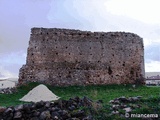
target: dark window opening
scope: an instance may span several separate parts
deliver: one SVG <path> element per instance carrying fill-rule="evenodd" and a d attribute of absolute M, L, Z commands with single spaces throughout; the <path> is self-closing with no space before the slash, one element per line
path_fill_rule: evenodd
<path fill-rule="evenodd" d="M 86 66 L 86 70 L 89 70 L 89 67 Z"/>
<path fill-rule="evenodd" d="M 125 67 L 125 61 L 122 65 Z"/>
<path fill-rule="evenodd" d="M 111 75 L 113 71 L 112 72 L 110 65 L 108 69 L 108 74 Z"/>
<path fill-rule="evenodd" d="M 130 71 L 131 76 L 132 75 L 134 74 L 134 70 L 132 68 Z"/>
<path fill-rule="evenodd" d="M 138 77 L 138 73 L 136 71 L 136 77 Z"/>

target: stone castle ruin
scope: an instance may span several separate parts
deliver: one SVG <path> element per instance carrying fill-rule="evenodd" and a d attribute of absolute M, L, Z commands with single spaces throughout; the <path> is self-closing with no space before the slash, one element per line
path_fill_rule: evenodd
<path fill-rule="evenodd" d="M 28 50 L 26 64 L 21 67 L 19 74 L 19 83 L 23 84 L 27 82 L 38 82 L 45 83 L 58 86 L 81 85 L 102 84 L 120 84 L 135 83 L 135 81 L 139 79 L 144 78 L 144 53 L 143 40 L 137 35 L 132 33 L 118 32 L 94 32 L 75 30 L 66 29 L 48 28 L 32 28 L 31 33 Z"/>

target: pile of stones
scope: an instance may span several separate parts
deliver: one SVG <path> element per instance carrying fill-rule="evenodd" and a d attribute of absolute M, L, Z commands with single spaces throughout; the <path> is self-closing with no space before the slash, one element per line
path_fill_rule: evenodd
<path fill-rule="evenodd" d="M 11 88 L 6 88 L 0 89 L 0 94 L 12 94 L 16 92 L 17 92 L 17 88 L 15 87 Z"/>
<path fill-rule="evenodd" d="M 42 101 L 34 103 L 28 103 L 19 105 L 14 107 L 2 108 L 0 110 L 0 120 L 39 120 L 93 120 L 93 116 L 89 113 L 86 112 L 86 109 L 92 107 L 93 101 L 86 97 L 81 98 L 77 97 L 73 98 L 68 99 L 70 100 L 60 100 L 53 102 L 46 101 L 48 102 L 46 102 Z"/>
<path fill-rule="evenodd" d="M 121 96 L 123 97 L 115 98 L 115 99 L 110 101 L 112 113 L 111 112 L 112 116 L 114 114 L 118 114 L 122 116 L 124 115 L 119 111 L 124 111 L 125 115 L 127 113 L 131 113 L 134 109 L 139 108 L 142 106 L 136 103 L 136 102 L 140 101 L 140 100 L 142 97 L 143 96 L 131 97 L 126 98 L 125 96 Z"/>

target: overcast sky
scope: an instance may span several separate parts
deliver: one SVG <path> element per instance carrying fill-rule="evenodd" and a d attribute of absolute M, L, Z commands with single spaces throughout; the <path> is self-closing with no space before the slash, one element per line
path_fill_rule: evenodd
<path fill-rule="evenodd" d="M 30 34 L 30 30 L 32 27 L 63 28 L 76 29 L 94 31 L 103 31 L 107 32 L 112 31 L 119 31 L 132 32 L 137 34 L 144 39 L 145 53 L 145 70 L 148 72 L 160 72 L 160 13 L 159 15 L 160 7 L 160 0 L 0 0 L 0 77 L 18 77 L 19 68 L 26 62 L 26 58 L 27 50 Z"/>

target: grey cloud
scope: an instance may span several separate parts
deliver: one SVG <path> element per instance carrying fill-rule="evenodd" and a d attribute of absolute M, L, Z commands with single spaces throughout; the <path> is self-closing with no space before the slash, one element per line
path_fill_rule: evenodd
<path fill-rule="evenodd" d="M 30 28 L 35 26 L 39 26 L 43 27 L 43 24 L 47 23 L 48 25 L 48 23 L 46 20 L 46 15 L 49 9 L 49 0 L 45 1 L 38 2 L 40 1 L 30 1 L 32 0 L 26 1 L 22 1 L 16 0 L 12 2 L 10 1 L 2 0 L 0 6 L 0 12 L 1 16 L 0 23 L 1 28 L 0 31 L 0 53 L 23 50 L 25 53 L 27 48 L 30 34 Z"/>
<path fill-rule="evenodd" d="M 0 78 L 6 77 L 2 74 L 1 75 L 1 72 L 0 71 Z"/>
<path fill-rule="evenodd" d="M 13 76 L 18 76 L 19 70 L 22 66 L 23 65 L 17 64 L 12 64 L 8 65 L 1 65 L 5 71 L 3 72 L 6 72 L 6 71 L 11 73 L 9 74 L 15 75 Z M 6 77 L 8 76 L 4 76 L 2 73 L 2 77 Z M 5 74 L 6 73 L 4 73 L 4 74 Z M 0 75 L 0 77 L 1 77 L 1 76 Z"/>
<path fill-rule="evenodd" d="M 14 75 L 18 75 L 18 73 L 21 66 L 22 68 L 22 64 L 26 63 L 25 62 L 26 56 L 23 52 L 24 51 L 19 51 L 21 52 L 14 52 L 6 54 L 0 54 L 0 59 L 1 57 L 0 62 L 0 71 L 2 75 L 2 73 L 5 74 L 6 72 L 10 72 L 9 73 Z"/>
<path fill-rule="evenodd" d="M 39 26 L 40 27 L 46 27 L 52 24 L 47 21 L 47 15 L 48 11 L 50 8 L 49 3 L 50 5 L 50 0 L 40 1 L 35 0 L 21 1 L 17 0 L 11 1 L 1 0 L 0 3 L 0 12 L 1 16 L 0 23 L 1 28 L 0 31 L 0 71 L 3 76 L 5 75 L 9 75 L 13 76 L 17 75 L 18 76 L 19 69 L 25 61 L 25 58 L 21 57 L 22 54 L 27 52 L 27 50 L 30 34 L 30 28 Z M 21 50 L 21 54 L 17 53 Z"/>
<path fill-rule="evenodd" d="M 160 51 L 160 44 L 152 44 L 154 45 L 147 46 L 145 49 L 145 54 L 146 62 L 150 62 L 148 60 L 156 61 L 160 61 L 160 53 L 159 55 Z"/>
<path fill-rule="evenodd" d="M 55 1 L 51 0 L 29 0 L 25 1 L 15 0 L 14 1 L 0 0 L 0 12 L 1 16 L 0 23 L 1 28 L 0 29 L 0 53 L 8 55 L 12 52 L 22 51 L 26 54 L 30 35 L 30 27 L 49 27 L 54 28 L 52 27 L 66 28 L 86 30 L 97 31 L 106 31 L 104 32 L 113 31 L 121 31 L 132 32 L 137 34 L 144 38 L 144 40 L 151 39 L 149 40 L 155 39 L 160 40 L 159 38 L 160 30 L 158 25 L 154 25 L 146 24 L 140 21 L 124 16 L 120 16 L 114 15 L 103 9 L 103 3 L 98 3 L 100 7 L 97 8 L 91 4 L 90 0 L 86 0 L 86 4 L 82 4 L 77 0 L 78 3 L 75 5 L 73 0 L 59 0 Z M 156 60 L 160 61 L 158 49 L 160 46 L 151 43 L 149 46 L 145 46 L 145 57 L 146 61 L 150 59 Z M 6 69 L 17 74 L 21 64 L 10 64 L 14 69 L 9 68 L 9 65 L 3 65 L 5 69 Z M 21 59 L 17 57 L 17 61 L 21 61 Z M 9 64 L 4 62 L 0 64 L 1 67 L 3 63 L 4 64 Z M 2 56 L 0 56 L 1 58 L 2 60 Z M 6 58 L 6 60 L 8 59 L 10 58 Z"/>

